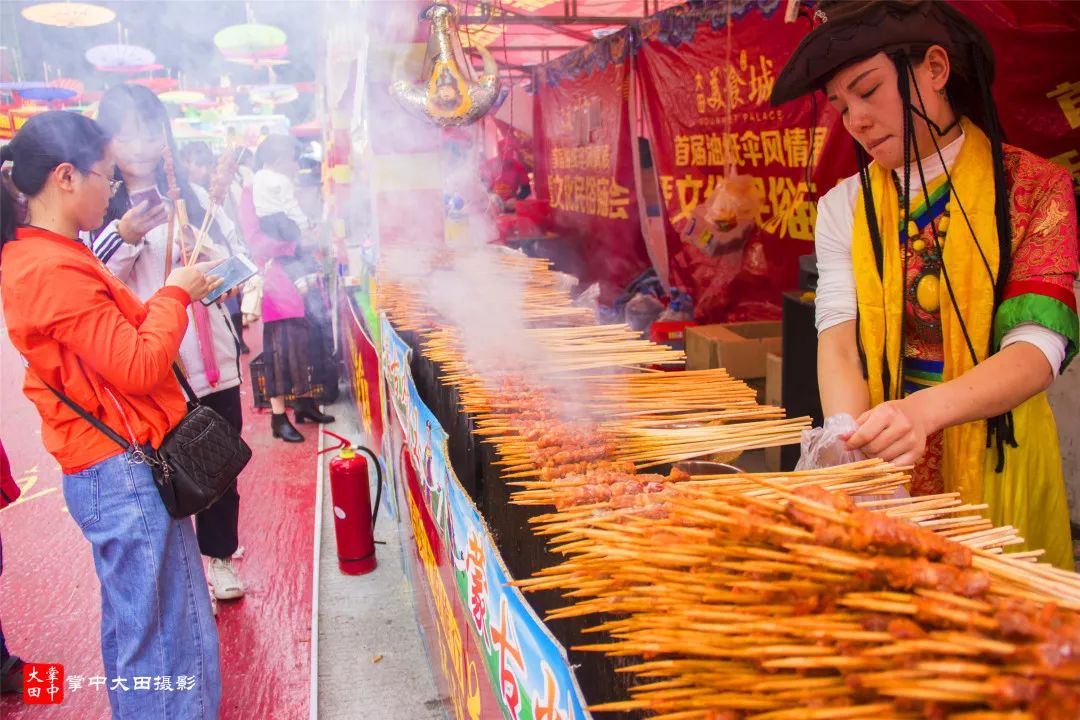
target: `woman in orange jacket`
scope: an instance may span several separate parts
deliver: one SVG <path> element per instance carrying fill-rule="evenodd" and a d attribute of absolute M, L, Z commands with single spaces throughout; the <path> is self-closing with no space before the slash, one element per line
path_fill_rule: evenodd
<path fill-rule="evenodd" d="M 117 182 L 106 136 L 93 120 L 71 113 L 49 112 L 33 117 L 0 153 L 5 168 L 0 199 L 0 294 L 10 339 L 28 365 L 23 390 L 42 416 L 42 442 L 62 467 L 64 496 L 71 516 L 91 545 L 102 597 L 101 642 L 113 719 L 216 718 L 220 696 L 217 637 L 198 548 L 190 519 L 177 520 L 167 514 L 149 469 L 65 406 L 48 387 L 61 391 L 102 422 L 141 447 L 156 447 L 186 413 L 185 399 L 171 369 L 187 326 L 187 305 L 204 297 L 221 282 L 207 278 L 203 266 L 173 270 L 164 287 L 143 303 L 80 242 L 78 233 L 99 227 Z"/>

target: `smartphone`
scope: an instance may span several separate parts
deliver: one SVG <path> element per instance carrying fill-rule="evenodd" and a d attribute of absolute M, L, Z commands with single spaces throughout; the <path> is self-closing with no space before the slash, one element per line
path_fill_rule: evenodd
<path fill-rule="evenodd" d="M 257 271 L 257 267 L 245 257 L 240 255 L 235 255 L 229 257 L 207 272 L 207 277 L 222 277 L 224 282 L 201 301 L 205 305 L 209 305 L 214 303 L 223 295 L 252 277 Z"/>
<path fill-rule="evenodd" d="M 131 193 L 129 197 L 132 208 L 138 206 L 141 202 L 146 201 L 147 205 L 145 212 L 151 210 L 158 205 L 162 204 L 162 199 L 156 187 L 151 187 L 146 189 Z"/>

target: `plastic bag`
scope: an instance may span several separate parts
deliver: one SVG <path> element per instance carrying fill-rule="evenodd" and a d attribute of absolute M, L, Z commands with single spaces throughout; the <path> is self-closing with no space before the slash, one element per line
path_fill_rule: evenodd
<path fill-rule="evenodd" d="M 691 322 L 694 320 L 693 303 L 691 296 L 678 288 L 673 287 L 670 291 L 670 301 L 667 307 L 658 319 L 661 322 Z"/>
<path fill-rule="evenodd" d="M 847 450 L 846 439 L 858 429 L 858 425 L 850 415 L 842 413 L 825 418 L 823 426 L 803 431 L 801 441 L 801 455 L 795 469 L 796 471 L 820 469 L 856 462 L 866 459 L 866 455 L 860 450 Z M 858 495 L 851 498 L 858 504 L 869 502 L 906 498 L 911 496 L 904 487 L 900 485 L 892 494 Z"/>
<path fill-rule="evenodd" d="M 593 283 L 581 292 L 573 301 L 573 306 L 591 309 L 594 313 L 598 311 L 599 306 L 600 288 L 598 283 Z"/>
<path fill-rule="evenodd" d="M 822 427 L 811 428 L 802 432 L 801 443 L 801 455 L 795 469 L 796 471 L 820 469 L 865 460 L 866 456 L 859 450 L 851 451 L 846 448 L 846 437 L 855 432 L 858 428 L 854 418 L 844 412 L 826 418 Z"/>
<path fill-rule="evenodd" d="M 664 311 L 664 304 L 652 293 L 640 292 L 627 302 L 625 306 L 625 321 L 634 331 L 645 332 L 659 318 Z"/>

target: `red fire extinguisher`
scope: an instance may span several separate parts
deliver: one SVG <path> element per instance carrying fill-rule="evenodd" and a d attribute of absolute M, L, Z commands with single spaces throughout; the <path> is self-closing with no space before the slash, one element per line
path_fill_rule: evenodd
<path fill-rule="evenodd" d="M 338 440 L 338 445 L 325 449 L 322 453 L 340 450 L 338 455 L 329 462 L 330 484 L 339 566 L 343 573 L 353 575 L 366 574 L 376 568 L 374 528 L 382 491 L 382 475 L 380 462 L 374 452 L 364 446 L 355 446 L 347 439 L 329 431 L 323 431 Z M 375 469 L 377 482 L 374 513 L 371 505 L 368 482 L 368 460 L 358 454 L 357 450 L 370 456 Z"/>

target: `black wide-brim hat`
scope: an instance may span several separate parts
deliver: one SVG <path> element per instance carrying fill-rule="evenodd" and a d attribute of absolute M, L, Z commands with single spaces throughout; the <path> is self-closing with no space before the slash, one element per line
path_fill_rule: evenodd
<path fill-rule="evenodd" d="M 814 15 L 821 23 L 801 41 L 777 78 L 771 96 L 771 105 L 776 106 L 820 89 L 831 76 L 848 64 L 874 55 L 879 52 L 892 53 L 918 45 L 937 44 L 947 49 L 956 70 L 970 77 L 974 70 L 973 64 L 979 62 L 988 82 L 993 80 L 994 66 L 992 50 L 984 34 L 964 15 L 942 0 L 821 0 Z"/>

